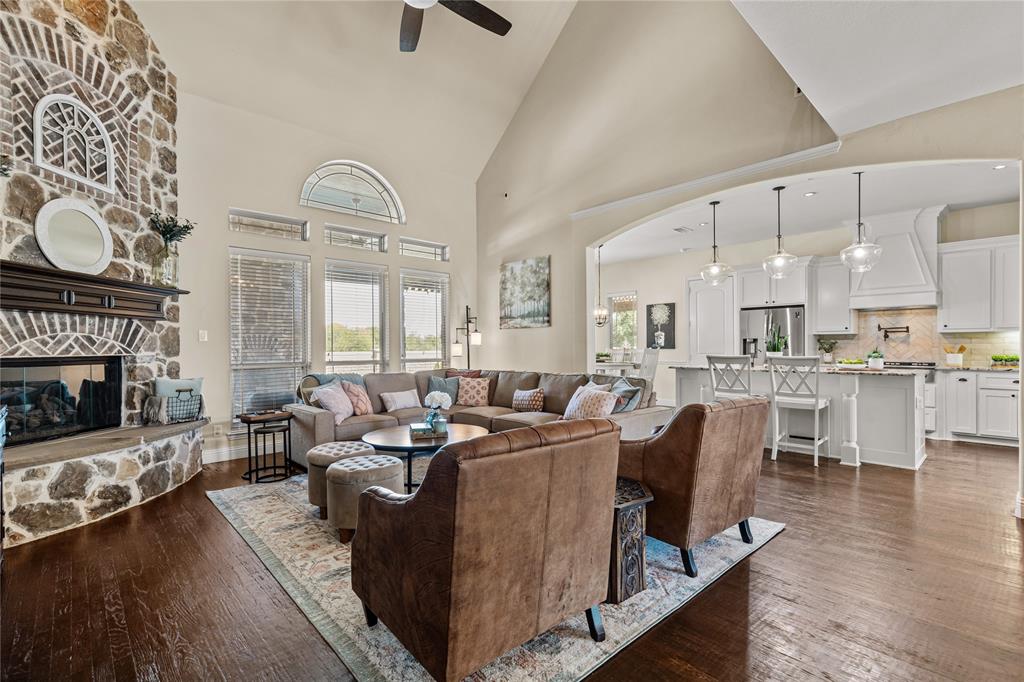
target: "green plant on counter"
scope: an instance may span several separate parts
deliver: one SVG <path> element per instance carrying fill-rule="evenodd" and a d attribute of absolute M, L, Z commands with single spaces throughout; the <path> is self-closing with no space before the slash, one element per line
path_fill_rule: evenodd
<path fill-rule="evenodd" d="M 879 350 L 877 346 L 867 354 L 867 358 L 872 359 L 880 359 L 884 357 L 883 353 Z"/>
<path fill-rule="evenodd" d="M 817 344 L 818 350 L 822 352 L 822 353 L 831 354 L 838 345 L 838 341 L 830 339 L 818 339 Z"/>
<path fill-rule="evenodd" d="M 767 352 L 780 352 L 784 351 L 788 344 L 789 337 L 786 335 L 782 335 L 780 326 L 775 326 L 770 331 L 766 343 L 766 348 Z"/>
<path fill-rule="evenodd" d="M 867 364 L 865 360 L 861 358 L 842 358 L 837 361 L 838 364 L 845 365 L 860 365 Z"/>
<path fill-rule="evenodd" d="M 1005 364 L 1010 365 L 1019 364 L 1019 356 L 1010 354 L 995 354 L 991 356 L 992 364 Z"/>
<path fill-rule="evenodd" d="M 611 359 L 611 353 L 607 352 L 596 352 L 596 361 L 607 361 Z"/>

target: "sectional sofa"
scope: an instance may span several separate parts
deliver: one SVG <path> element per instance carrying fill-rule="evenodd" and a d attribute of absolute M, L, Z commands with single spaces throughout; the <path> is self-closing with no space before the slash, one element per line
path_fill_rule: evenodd
<path fill-rule="evenodd" d="M 619 377 L 603 375 L 543 373 L 524 371 L 482 370 L 481 376 L 490 379 L 488 405 L 479 407 L 453 406 L 447 412 L 449 421 L 482 426 L 493 432 L 538 425 L 557 420 L 563 414 L 575 390 L 591 381 L 598 384 L 613 384 Z M 380 373 L 364 375 L 363 380 L 373 408 L 373 414 L 353 416 L 336 425 L 332 412 L 309 405 L 307 399 L 310 389 L 334 379 L 332 375 L 310 375 L 304 378 L 296 390 L 300 403 L 285 406 L 294 416 L 292 423 L 292 440 L 293 458 L 306 467 L 306 452 L 312 447 L 326 442 L 359 440 L 365 433 L 383 428 L 422 421 L 426 410 L 421 407 L 386 411 L 380 397 L 382 393 L 416 389 L 421 405 L 431 376 L 444 377 L 448 370 L 439 369 L 409 373 Z M 673 408 L 657 405 L 656 396 L 650 383 L 640 378 L 628 378 L 629 383 L 642 388 L 640 398 L 634 409 L 613 414 L 609 418 L 621 426 L 623 439 L 645 438 L 655 428 L 667 424 L 674 412 Z M 544 388 L 544 410 L 536 412 L 518 412 L 512 409 L 512 398 L 515 390 Z"/>

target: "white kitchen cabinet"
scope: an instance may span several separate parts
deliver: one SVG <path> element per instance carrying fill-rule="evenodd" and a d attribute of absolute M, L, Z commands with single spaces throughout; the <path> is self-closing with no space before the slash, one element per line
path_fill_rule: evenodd
<path fill-rule="evenodd" d="M 965 372 L 951 372 L 948 379 L 946 395 L 946 415 L 950 432 L 968 435 L 977 434 L 977 416 L 978 412 L 977 401 L 977 373 Z"/>
<path fill-rule="evenodd" d="M 942 302 L 938 312 L 939 332 L 988 330 L 992 328 L 992 250 L 983 248 L 943 252 L 939 254 L 940 286 Z"/>
<path fill-rule="evenodd" d="M 999 329 L 1018 329 L 1020 325 L 1020 262 L 1019 247 L 1015 244 L 993 248 L 993 327 Z"/>
<path fill-rule="evenodd" d="M 1016 439 L 1018 435 L 1018 392 L 1002 389 L 979 388 L 978 393 L 978 435 L 991 437 Z"/>
<path fill-rule="evenodd" d="M 731 277 L 724 283 L 714 286 L 698 278 L 688 280 L 688 309 L 690 352 L 690 363 L 704 365 L 708 354 L 735 354 L 737 341 L 735 328 L 736 310 L 734 295 L 734 281 Z"/>
<path fill-rule="evenodd" d="M 850 272 L 839 259 L 821 259 L 815 264 L 810 277 L 814 304 L 812 326 L 812 334 L 851 334 L 856 332 L 855 312 L 849 308 L 850 286 Z"/>
<path fill-rule="evenodd" d="M 789 276 L 776 280 L 769 278 L 761 267 L 738 269 L 736 274 L 738 307 L 743 308 L 769 306 L 802 305 L 807 303 L 808 258 L 800 262 Z"/>
<path fill-rule="evenodd" d="M 770 279 L 768 275 L 761 267 L 742 270 L 736 272 L 737 293 L 739 302 L 739 307 L 744 308 L 770 305 Z"/>

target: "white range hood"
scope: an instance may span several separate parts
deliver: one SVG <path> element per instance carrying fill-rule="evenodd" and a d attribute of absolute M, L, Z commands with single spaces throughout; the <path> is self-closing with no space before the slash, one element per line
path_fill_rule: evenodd
<path fill-rule="evenodd" d="M 881 309 L 937 307 L 940 299 L 937 284 L 937 249 L 939 234 L 939 220 L 947 206 L 935 206 L 926 208 L 868 217 L 864 218 L 866 236 L 883 247 L 881 260 L 867 273 L 854 273 L 851 282 L 850 307 L 854 309 Z M 850 233 L 856 234 L 855 223 Z"/>

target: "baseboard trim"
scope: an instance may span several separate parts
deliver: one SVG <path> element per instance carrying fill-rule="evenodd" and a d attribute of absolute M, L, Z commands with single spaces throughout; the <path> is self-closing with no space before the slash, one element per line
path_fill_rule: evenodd
<path fill-rule="evenodd" d="M 247 446 L 244 442 L 217 448 L 203 449 L 203 463 L 214 463 L 245 458 L 247 457 Z"/>

